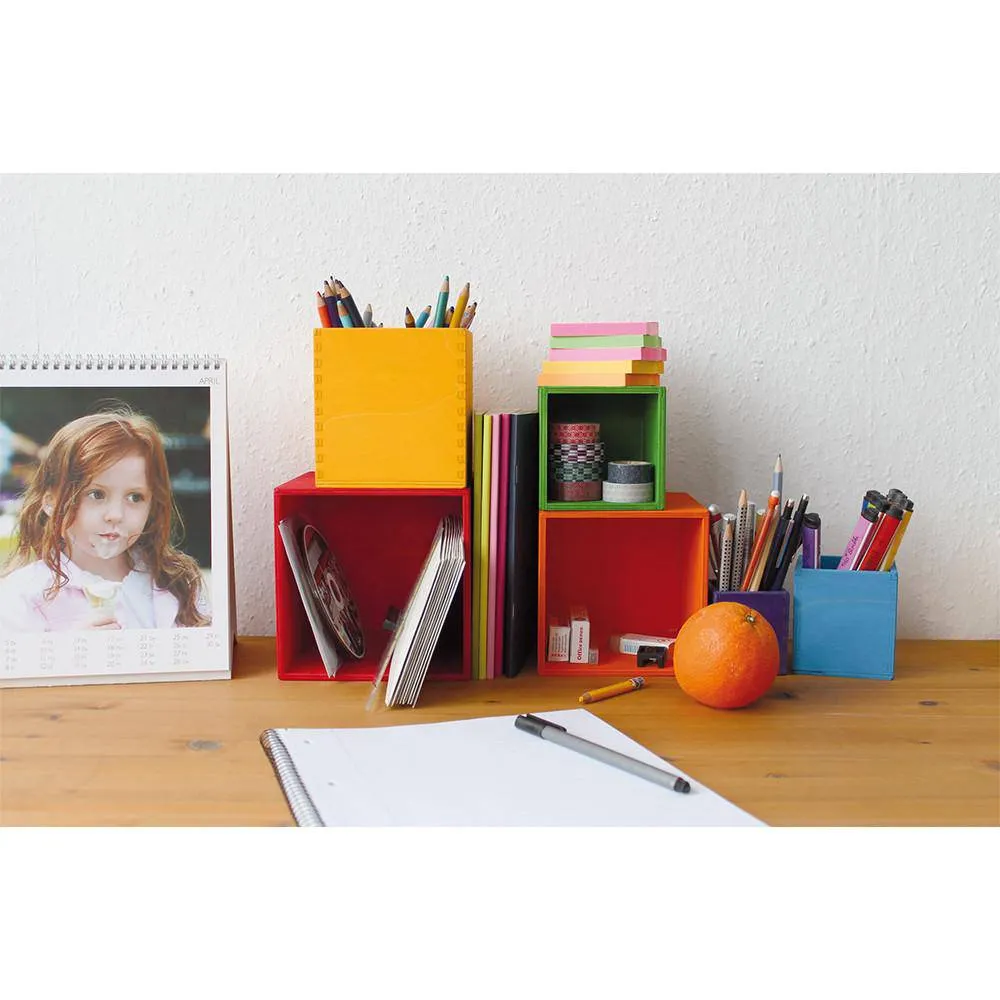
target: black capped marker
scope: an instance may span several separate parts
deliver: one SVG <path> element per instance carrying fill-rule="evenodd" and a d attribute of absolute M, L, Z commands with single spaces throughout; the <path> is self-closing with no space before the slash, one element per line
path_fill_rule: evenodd
<path fill-rule="evenodd" d="M 692 788 L 686 779 L 659 768 L 571 734 L 563 727 L 537 716 L 526 714 L 515 717 L 514 723 L 516 728 L 594 759 L 677 792 L 688 793 Z"/>

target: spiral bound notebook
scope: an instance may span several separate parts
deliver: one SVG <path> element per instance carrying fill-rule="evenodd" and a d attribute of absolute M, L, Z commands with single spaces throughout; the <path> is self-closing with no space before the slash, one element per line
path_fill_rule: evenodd
<path fill-rule="evenodd" d="M 346 729 L 268 729 L 259 738 L 298 826 L 760 826 L 760 821 L 670 764 L 668 770 L 690 781 L 691 793 L 683 795 L 515 729 L 513 715 L 438 723 Z M 576 735 L 662 769 L 665 763 L 651 751 L 583 708 L 540 713 Z"/>
<path fill-rule="evenodd" d="M 0 355 L 0 686 L 213 679 L 230 677 L 234 621 L 225 361 L 212 357 L 130 355 L 65 357 Z"/>

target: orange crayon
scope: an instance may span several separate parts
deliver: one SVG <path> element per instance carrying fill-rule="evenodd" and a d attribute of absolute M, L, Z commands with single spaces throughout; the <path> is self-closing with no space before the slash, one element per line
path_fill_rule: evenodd
<path fill-rule="evenodd" d="M 633 677 L 631 679 L 583 693 L 578 700 L 580 704 L 586 704 L 623 694 L 642 688 L 645 684 L 645 679 L 641 677 Z"/>

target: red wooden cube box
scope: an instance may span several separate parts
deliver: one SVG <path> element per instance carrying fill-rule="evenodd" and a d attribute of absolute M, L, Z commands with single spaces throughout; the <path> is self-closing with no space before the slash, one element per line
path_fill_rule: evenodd
<path fill-rule="evenodd" d="M 638 668 L 635 655 L 610 650 L 611 635 L 629 633 L 674 637 L 688 617 L 707 603 L 708 557 L 708 510 L 685 493 L 667 492 L 664 510 L 539 511 L 538 674 L 588 677 L 672 674 L 672 666 Z M 590 623 L 590 646 L 598 649 L 599 661 L 596 665 L 547 661 L 548 619 L 566 619 L 573 607 L 585 607 Z"/>
<path fill-rule="evenodd" d="M 430 548 L 440 519 L 449 513 L 461 517 L 466 566 L 459 589 L 447 617 L 428 672 L 428 679 L 458 680 L 471 678 L 471 585 L 470 496 L 469 489 L 365 489 L 316 487 L 314 473 L 309 472 L 274 489 L 276 653 L 278 677 L 289 680 L 328 680 L 276 525 L 289 515 L 318 528 L 342 566 L 360 614 L 367 647 L 365 657 L 359 661 L 343 655 L 335 680 L 372 680 L 377 672 L 381 655 L 391 635 L 383 626 L 389 607 L 403 610 Z"/>

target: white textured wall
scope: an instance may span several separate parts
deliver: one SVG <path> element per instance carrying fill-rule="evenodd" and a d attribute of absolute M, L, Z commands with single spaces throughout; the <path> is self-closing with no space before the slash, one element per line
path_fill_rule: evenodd
<path fill-rule="evenodd" d="M 532 407 L 550 321 L 658 319 L 668 351 L 668 486 L 732 510 L 740 487 L 763 499 L 776 451 L 784 454 L 786 496 L 806 491 L 823 518 L 825 550 L 838 551 L 846 541 L 865 489 L 899 487 L 914 499 L 917 511 L 900 557 L 902 637 L 979 637 L 1000 633 L 998 399 L 1000 181 L 996 176 L 493 176 L 0 176 L 0 351 L 216 351 L 229 359 L 237 587 L 241 633 L 273 632 L 271 487 L 312 467 L 310 333 L 315 324 L 314 291 L 333 272 L 388 325 L 431 302 L 446 271 L 454 288 L 471 279 L 476 300 L 476 408 Z"/>

